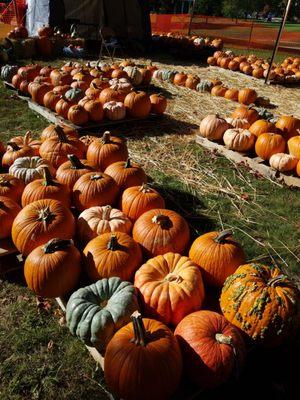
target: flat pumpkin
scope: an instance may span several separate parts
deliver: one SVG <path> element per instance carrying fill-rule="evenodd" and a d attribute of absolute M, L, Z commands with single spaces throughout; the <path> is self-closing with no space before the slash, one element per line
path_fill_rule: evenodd
<path fill-rule="evenodd" d="M 103 352 L 116 331 L 129 322 L 131 314 L 138 309 L 138 304 L 135 289 L 131 283 L 124 281 L 117 277 L 99 280 L 94 284 L 81 288 L 72 294 L 68 301 L 66 309 L 66 321 L 71 333 L 76 336 L 87 345 L 96 347 L 99 351 Z"/>
<path fill-rule="evenodd" d="M 299 291 L 294 283 L 276 267 L 255 263 L 240 266 L 235 273 L 227 278 L 223 287 L 220 300 L 221 310 L 226 319 L 246 333 L 251 338 L 255 341 L 271 347 L 280 344 L 288 335 L 296 316 L 299 299 Z"/>
<path fill-rule="evenodd" d="M 48 160 L 43 159 L 40 157 L 35 156 L 33 157 L 24 157 L 17 159 L 9 169 L 9 173 L 15 177 L 21 180 L 26 184 L 35 180 L 36 179 L 41 179 L 43 176 L 43 171 L 46 166 L 49 169 L 50 173 L 54 175 L 56 170 L 53 167 Z"/>
<path fill-rule="evenodd" d="M 157 256 L 149 260 L 139 268 L 135 275 L 134 284 L 138 289 L 141 297 L 145 314 L 149 317 L 157 319 L 163 323 L 175 326 L 187 315 L 192 312 L 201 309 L 204 299 L 205 293 L 201 273 L 197 265 L 188 258 L 175 253 L 170 252 L 163 255 Z"/>

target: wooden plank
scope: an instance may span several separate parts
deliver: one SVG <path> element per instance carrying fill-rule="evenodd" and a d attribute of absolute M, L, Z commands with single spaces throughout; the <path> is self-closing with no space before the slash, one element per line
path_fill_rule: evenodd
<path fill-rule="evenodd" d="M 7 238 L 8 239 L 1 239 L 0 242 L 0 258 L 10 255 L 17 254 L 18 252 L 17 248 L 14 245 L 11 239 Z"/>
<path fill-rule="evenodd" d="M 224 146 L 197 135 L 196 138 L 196 142 L 205 148 L 213 152 L 224 155 L 228 159 L 232 161 L 237 164 L 242 164 L 248 167 L 254 171 L 265 177 L 275 181 L 276 180 L 281 183 L 285 183 L 289 187 L 300 187 L 300 178 L 295 177 L 287 175 L 273 169 L 269 166 L 262 163 L 263 160 L 257 157 L 255 158 L 250 158 L 250 157 L 228 149 Z"/>
<path fill-rule="evenodd" d="M 95 347 L 91 347 L 86 345 L 85 346 L 95 361 L 101 366 L 102 370 L 104 369 L 104 357 L 102 357 L 102 356 Z M 64 313 L 66 312 L 66 307 L 67 301 L 64 299 L 59 297 L 55 299 L 58 304 Z"/>

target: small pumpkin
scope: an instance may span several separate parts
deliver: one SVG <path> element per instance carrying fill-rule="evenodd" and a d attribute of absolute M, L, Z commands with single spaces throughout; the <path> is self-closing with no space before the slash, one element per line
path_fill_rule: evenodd
<path fill-rule="evenodd" d="M 61 95 L 55 106 L 55 112 L 60 116 L 66 119 L 68 118 L 68 114 L 69 110 L 72 106 L 76 104 L 74 101 L 71 101 L 67 99 L 64 95 Z"/>
<path fill-rule="evenodd" d="M 89 172 L 80 177 L 76 182 L 73 187 L 73 199 L 75 206 L 77 210 L 82 211 L 89 208 L 94 206 L 98 206 L 113 205 L 116 201 L 119 191 L 119 189 L 114 179 L 108 175 L 100 172 Z"/>
<path fill-rule="evenodd" d="M 141 84 L 143 80 L 143 76 L 140 70 L 135 66 L 128 66 L 124 68 L 124 70 L 127 74 L 130 81 L 134 86 L 137 86 Z"/>
<path fill-rule="evenodd" d="M 66 309 L 66 321 L 71 333 L 76 336 L 87 345 L 95 347 L 100 351 L 104 351 L 108 343 L 116 332 L 130 321 L 130 315 L 138 308 L 138 304 L 135 289 L 131 283 L 123 281 L 117 277 L 99 280 L 94 284 L 81 288 L 73 293 L 69 298 Z"/>
<path fill-rule="evenodd" d="M 80 90 L 82 89 L 74 88 L 70 88 L 65 94 L 66 99 L 69 99 L 67 100 L 77 102 L 84 97 L 84 91 Z"/>
<path fill-rule="evenodd" d="M 238 329 L 227 321 L 223 316 L 215 312 L 203 310 L 192 313 L 184 318 L 176 328 L 175 335 L 178 340 L 182 354 L 184 368 L 186 375 L 190 381 L 202 389 L 214 388 L 227 381 L 233 373 L 241 370 L 244 364 L 246 356 L 246 348 L 242 337 Z"/>
<path fill-rule="evenodd" d="M 223 135 L 226 130 L 230 128 L 230 126 L 226 121 L 226 120 L 222 118 L 217 114 L 210 114 L 212 115 L 208 115 L 202 120 L 200 124 L 199 131 L 200 135 L 210 140 L 218 140 L 222 139 Z"/>
<path fill-rule="evenodd" d="M 163 209 L 153 209 L 146 212 L 139 217 L 135 223 L 133 229 L 133 238 L 141 245 L 143 250 L 147 256 L 152 257 L 169 252 L 179 253 L 182 254 L 186 249 L 189 243 L 190 237 L 189 227 L 185 219 L 174 211 Z"/>
<path fill-rule="evenodd" d="M 67 156 L 69 160 L 60 165 L 56 172 L 56 178 L 60 183 L 65 185 L 69 190 L 72 190 L 75 183 L 80 177 L 89 172 L 94 171 L 94 168 L 89 164 L 87 160 L 80 160 L 75 154 L 71 154 Z"/>
<path fill-rule="evenodd" d="M 273 133 L 262 133 L 257 139 L 255 146 L 255 151 L 258 156 L 264 160 L 269 160 L 272 155 L 277 153 L 281 153 L 285 152 L 286 147 L 286 143 L 284 139 L 281 135 Z"/>
<path fill-rule="evenodd" d="M 258 119 L 250 126 L 249 131 L 253 134 L 258 137 L 259 136 L 263 133 L 276 133 L 277 130 L 275 124 L 264 119 Z"/>
<path fill-rule="evenodd" d="M 196 90 L 203 93 L 204 92 L 210 92 L 213 86 L 213 83 L 211 81 L 207 80 L 201 80 L 196 87 Z"/>
<path fill-rule="evenodd" d="M 163 323 L 175 326 L 187 315 L 194 311 L 201 309 L 205 296 L 203 283 L 201 273 L 197 265 L 188 258 L 172 252 L 157 256 L 149 260 L 139 268 L 135 275 L 134 286 L 137 287 L 141 296 L 144 311 L 147 316 L 157 319 Z"/>
<path fill-rule="evenodd" d="M 280 271 L 279 267 L 273 266 L 268 266 L 256 263 L 241 265 L 235 272 L 236 273 L 227 278 L 223 287 L 220 300 L 221 310 L 226 319 L 239 328 L 246 334 L 255 341 L 270 347 L 278 345 L 289 335 L 291 327 L 295 321 L 297 313 L 297 308 L 300 296 L 296 284 Z"/>
<path fill-rule="evenodd" d="M 29 254 L 25 261 L 24 268 L 24 274 L 27 285 L 36 295 L 49 298 L 62 297 L 68 294 L 71 290 L 75 288 L 79 280 L 81 269 L 81 255 L 74 245 L 72 240 L 64 240 L 56 238 L 50 240 L 45 244 L 37 247 Z"/>
<path fill-rule="evenodd" d="M 151 112 L 155 114 L 162 114 L 165 112 L 167 105 L 167 101 L 165 97 L 163 95 L 159 94 L 154 94 L 150 95 L 151 108 Z"/>
<path fill-rule="evenodd" d="M 119 398 L 126 400 L 150 400 L 154 399 L 159 400 L 168 399 L 176 390 L 181 378 L 182 366 L 182 361 L 179 346 L 171 330 L 163 324 L 157 321 L 150 319 L 142 319 L 141 314 L 135 312 L 132 316 L 132 322 L 119 330 L 108 344 L 105 356 L 104 372 L 106 381 L 111 391 Z M 125 364 L 128 372 L 125 379 L 123 373 Z"/>
<path fill-rule="evenodd" d="M 238 97 L 239 104 L 240 103 L 246 105 L 254 104 L 257 98 L 257 92 L 253 89 L 246 88 L 244 89 L 239 90 Z"/>
<path fill-rule="evenodd" d="M 121 161 L 111 164 L 105 169 L 105 173 L 113 178 L 119 187 L 122 191 L 130 187 L 134 186 L 141 185 L 147 181 L 147 177 L 145 171 L 138 164 L 133 162 L 128 158 L 127 161 Z"/>
<path fill-rule="evenodd" d="M 31 131 L 27 131 L 24 136 L 17 136 L 10 139 L 10 142 L 18 143 L 16 144 L 21 147 L 25 146 L 25 147 L 29 146 L 29 147 L 33 148 L 35 155 L 38 156 L 39 154 L 39 150 L 41 143 L 40 141 L 35 139 L 32 137 L 32 133 Z"/>
<path fill-rule="evenodd" d="M 252 134 L 249 130 L 241 128 L 234 128 L 226 130 L 223 136 L 223 140 L 225 145 L 228 149 L 240 152 L 247 152 L 253 148 L 255 144 L 256 136 Z"/>
<path fill-rule="evenodd" d="M 190 259 L 198 265 L 200 266 L 205 283 L 210 286 L 222 287 L 227 277 L 235 272 L 236 269 L 245 262 L 245 255 L 242 248 L 232 237 L 233 233 L 229 230 L 219 232 L 209 232 L 198 237 L 193 243 L 190 249 L 189 254 Z"/>
<path fill-rule="evenodd" d="M 103 108 L 102 104 L 100 100 L 90 100 L 86 102 L 83 108 L 88 114 L 89 121 L 90 120 L 94 122 L 99 122 L 103 120 L 104 115 Z"/>
<path fill-rule="evenodd" d="M 214 86 L 211 90 L 211 95 L 213 96 L 224 97 L 226 92 L 227 92 L 228 88 L 220 85 L 216 85 L 218 86 Z"/>
<path fill-rule="evenodd" d="M 52 85 L 48 83 L 40 83 L 42 84 L 36 83 L 37 84 L 33 86 L 30 92 L 31 96 L 33 101 L 42 106 L 44 106 L 44 96 L 45 96 L 47 92 L 51 91 L 53 89 L 53 85 Z"/>
<path fill-rule="evenodd" d="M 190 88 L 188 89 L 196 90 L 196 88 L 200 81 L 200 79 L 199 77 L 194 75 L 189 75 L 191 76 L 188 76 L 185 82 L 185 87 Z"/>
<path fill-rule="evenodd" d="M 238 101 L 239 90 L 237 89 L 229 89 L 225 92 L 224 97 L 225 98 L 228 100 L 234 101 Z"/>
<path fill-rule="evenodd" d="M 298 163 L 298 159 L 294 156 L 289 154 L 282 153 L 278 153 L 272 155 L 269 160 L 270 165 L 272 168 L 281 172 L 285 172 L 292 171 L 296 169 Z"/>
<path fill-rule="evenodd" d="M 10 142 L 6 145 L 8 145 L 6 152 L 3 154 L 2 161 L 2 167 L 7 168 L 9 168 L 14 162 L 16 160 L 23 157 L 30 157 L 35 155 L 35 151 L 32 147 L 28 146 L 24 146 L 20 147 L 17 143 L 13 142 Z"/>
<path fill-rule="evenodd" d="M 21 210 L 21 207 L 13 200 L 9 198 L 4 196 L 0 196 L 0 227 L 1 225 L 0 234 L 0 239 L 2 239 L 10 237 L 13 223 L 16 217 Z"/>
<path fill-rule="evenodd" d="M 50 199 L 45 199 L 41 200 L 38 200 L 28 205 L 21 210 L 13 222 L 12 231 L 12 239 L 17 249 L 25 256 L 26 256 L 35 248 L 46 243 L 51 239 L 58 237 L 62 239 L 71 239 L 75 233 L 75 223 L 74 218 L 70 210 L 59 201 Z"/>

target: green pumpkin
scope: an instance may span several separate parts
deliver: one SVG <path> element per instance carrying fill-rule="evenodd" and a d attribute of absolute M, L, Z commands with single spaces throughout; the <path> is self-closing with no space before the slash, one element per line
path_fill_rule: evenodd
<path fill-rule="evenodd" d="M 138 305 L 136 293 L 134 286 L 129 282 L 123 281 L 117 277 L 100 280 L 93 284 L 80 289 L 72 294 L 67 304 L 66 311 L 66 320 L 71 333 L 81 339 L 86 345 L 96 347 L 99 351 L 103 352 L 115 332 L 125 325 L 130 322 L 130 317 L 133 312 L 138 309 Z"/>
<path fill-rule="evenodd" d="M 274 120 L 274 115 L 269 111 L 265 108 L 261 107 L 256 109 L 260 117 L 260 119 L 265 119 L 270 121 L 271 122 L 276 123 L 277 121 L 276 117 Z"/>
<path fill-rule="evenodd" d="M 176 75 L 177 71 L 168 70 L 164 70 L 162 75 L 162 79 L 166 81 L 168 81 L 172 83 L 173 83 L 174 76 Z"/>
<path fill-rule="evenodd" d="M 17 72 L 19 67 L 15 65 L 4 65 L 1 69 L 1 79 L 7 82 L 11 83 L 13 76 L 18 73 Z"/>
<path fill-rule="evenodd" d="M 73 89 L 69 89 L 65 94 L 65 97 L 70 101 L 74 101 L 76 102 L 80 100 L 80 99 L 84 97 L 84 93 L 81 89 L 77 88 L 71 88 Z"/>
<path fill-rule="evenodd" d="M 196 86 L 196 90 L 200 92 L 210 92 L 213 86 L 213 83 L 211 81 L 207 80 L 203 80 Z"/>

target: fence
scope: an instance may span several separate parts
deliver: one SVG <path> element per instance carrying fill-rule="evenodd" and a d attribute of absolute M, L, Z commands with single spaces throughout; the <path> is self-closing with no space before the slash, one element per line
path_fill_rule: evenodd
<path fill-rule="evenodd" d="M 219 37 L 223 39 L 225 43 L 245 47 L 252 48 L 273 49 L 279 27 L 279 23 L 266 22 L 255 20 L 251 21 L 247 20 L 234 19 L 196 15 L 192 17 L 188 14 L 151 14 L 151 18 L 152 32 L 159 33 L 173 32 L 187 35 L 190 29 L 190 35 L 197 35 L 215 37 Z M 283 33 L 280 45 L 280 50 L 285 50 L 295 52 L 300 52 L 300 25 L 292 24 L 287 24 Z"/>
<path fill-rule="evenodd" d="M 26 11 L 26 0 L 15 0 L 8 3 L 9 4 L 0 2 L 0 38 L 5 38 L 8 33 L 11 30 L 15 27 L 22 24 L 25 17 Z"/>

